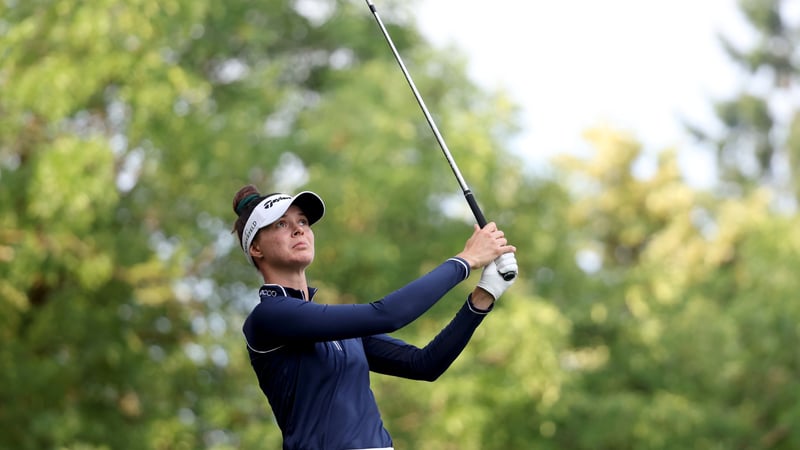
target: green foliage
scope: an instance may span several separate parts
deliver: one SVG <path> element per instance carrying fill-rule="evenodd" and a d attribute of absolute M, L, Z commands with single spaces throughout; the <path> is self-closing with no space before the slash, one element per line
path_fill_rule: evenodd
<path fill-rule="evenodd" d="M 0 126 L 0 293 L 2 329 L 0 410 L 1 446 L 13 448 L 259 448 L 279 445 L 279 434 L 247 361 L 238 327 L 254 302 L 257 277 L 241 258 L 230 232 L 230 199 L 239 186 L 252 182 L 266 191 L 308 188 L 321 192 L 331 212 L 317 229 L 321 245 L 312 280 L 323 289 L 322 301 L 370 301 L 407 282 L 458 251 L 471 230 L 461 211 L 445 216 L 437 205 L 458 192 L 367 9 L 347 2 L 330 2 L 328 14 L 319 15 L 288 2 L 118 1 L 81 2 L 77 1 L 3 2 L 0 41 L 0 110 L 5 118 Z M 493 97 L 478 93 L 463 75 L 463 62 L 450 56 L 414 50 L 405 54 L 432 106 L 453 111 L 443 126 L 462 149 L 459 159 L 501 157 L 497 138 L 513 128 L 513 110 Z M 495 180 L 520 183 L 523 175 L 505 164 L 465 164 L 464 170 L 485 193 L 487 213 L 499 205 L 488 193 Z M 390 4 L 383 13 L 400 48 L 411 50 L 421 41 L 417 32 L 401 20 L 403 10 Z M 441 309 L 431 320 L 452 312 Z M 440 73 L 450 74 L 446 83 L 438 79 Z M 467 287 L 456 293 L 463 301 Z"/>
<path fill-rule="evenodd" d="M 329 214 L 315 227 L 318 257 L 309 274 L 324 303 L 372 301 L 417 277 L 460 249 L 471 230 L 471 216 L 411 93 L 366 8 L 346 1 L 302 3 L 279 1 L 38 0 L 0 2 L 0 340 L 0 447 L 19 449 L 278 449 L 281 436 L 248 362 L 240 331 L 241 321 L 256 301 L 257 276 L 242 258 L 232 228 L 231 197 L 240 186 L 253 182 L 265 192 L 311 189 L 324 196 Z M 503 147 L 519 126 L 516 107 L 501 94 L 480 91 L 467 79 L 462 56 L 430 48 L 407 18 L 406 4 L 388 1 L 380 11 L 487 217 L 498 222 L 519 250 L 520 279 L 485 320 L 467 350 L 437 382 L 428 384 L 375 375 L 373 389 L 398 448 L 484 449 L 795 448 L 800 446 L 797 374 L 800 312 L 796 298 L 800 230 L 796 214 L 771 208 L 784 192 L 742 184 L 741 195 L 725 199 L 692 189 L 681 179 L 674 151 L 661 152 L 655 175 L 637 178 L 631 169 L 643 150 L 633 138 L 612 130 L 590 130 L 586 135 L 596 152 L 589 160 L 563 160 L 553 178 L 535 177 Z M 729 127 L 756 133 L 786 122 L 789 161 L 796 161 L 797 119 L 777 118 L 766 100 L 753 94 L 719 107 Z M 480 275 L 476 274 L 398 336 L 423 346 L 452 316 Z M 775 33 L 787 31 L 776 15 L 753 3 L 751 17 Z M 732 131 L 722 152 L 729 155 L 738 136 Z"/>
<path fill-rule="evenodd" d="M 785 343 L 797 340 L 796 278 L 788 274 L 797 263 L 798 217 L 774 214 L 770 192 L 762 189 L 741 200 L 721 200 L 690 189 L 682 183 L 671 152 L 663 153 L 656 174 L 643 180 L 632 175 L 630 169 L 641 152 L 637 144 L 620 133 L 597 129 L 588 135 L 597 150 L 594 157 L 585 161 L 566 160 L 562 166 L 579 177 L 571 184 L 593 188 L 578 194 L 571 216 L 575 226 L 585 232 L 584 245 L 598 254 L 602 264 L 587 276 L 598 281 L 576 309 L 567 314 L 573 321 L 573 351 L 579 354 L 600 349 L 606 357 L 601 364 L 582 365 L 576 357 L 575 370 L 583 372 L 556 417 L 558 448 L 792 448 L 798 444 L 789 423 L 797 409 L 777 393 L 797 389 L 784 375 L 795 370 L 798 354 Z"/>

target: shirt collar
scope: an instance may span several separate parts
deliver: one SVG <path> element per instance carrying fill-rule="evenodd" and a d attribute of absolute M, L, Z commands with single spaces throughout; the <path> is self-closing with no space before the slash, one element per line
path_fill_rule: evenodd
<path fill-rule="evenodd" d="M 259 291 L 259 296 L 262 301 L 269 298 L 278 297 L 289 297 L 311 301 L 318 289 L 312 287 L 308 287 L 309 299 L 304 299 L 303 291 L 275 284 L 263 284 Z"/>

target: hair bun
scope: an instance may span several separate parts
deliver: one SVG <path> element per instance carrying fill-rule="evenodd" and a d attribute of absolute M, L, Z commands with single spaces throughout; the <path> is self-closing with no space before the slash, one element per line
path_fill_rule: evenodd
<path fill-rule="evenodd" d="M 233 199 L 233 210 L 238 217 L 242 213 L 251 202 L 260 198 L 261 196 L 256 187 L 252 185 L 248 185 L 241 188 L 235 195 Z"/>

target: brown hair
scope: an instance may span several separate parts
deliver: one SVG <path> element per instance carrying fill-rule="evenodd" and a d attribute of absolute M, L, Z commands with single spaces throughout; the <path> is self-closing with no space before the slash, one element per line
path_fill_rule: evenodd
<path fill-rule="evenodd" d="M 237 233 L 241 247 L 242 242 L 243 230 L 245 226 L 246 222 L 253 210 L 258 204 L 262 200 L 266 197 L 261 195 L 256 187 L 252 185 L 246 185 L 238 190 L 234 196 L 232 205 L 234 213 L 237 215 L 233 230 Z"/>

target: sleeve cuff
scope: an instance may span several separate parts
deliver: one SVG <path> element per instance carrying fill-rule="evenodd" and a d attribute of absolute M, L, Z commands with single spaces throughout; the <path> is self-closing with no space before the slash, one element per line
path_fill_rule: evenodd
<path fill-rule="evenodd" d="M 471 311 L 476 314 L 483 315 L 485 315 L 492 311 L 494 307 L 494 303 L 487 309 L 480 309 L 473 305 L 472 300 L 472 294 L 470 294 L 467 299 L 467 305 L 470 310 Z"/>
<path fill-rule="evenodd" d="M 452 257 L 448 259 L 448 261 L 452 260 L 460 264 L 464 267 L 465 271 L 465 275 L 463 279 L 464 280 L 466 280 L 470 275 L 471 271 L 470 266 L 468 262 L 462 258 L 458 257 Z"/>

